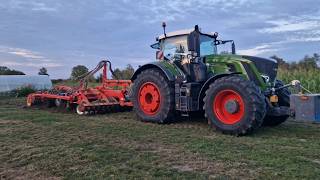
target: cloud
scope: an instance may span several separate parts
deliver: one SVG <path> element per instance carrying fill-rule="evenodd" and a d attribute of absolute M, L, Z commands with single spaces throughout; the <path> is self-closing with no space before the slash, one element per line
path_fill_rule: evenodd
<path fill-rule="evenodd" d="M 47 61 L 45 58 L 45 57 L 38 55 L 38 54 L 28 50 L 24 49 L 15 48 L 11 48 L 9 49 L 13 51 L 8 51 L 7 53 L 23 57 L 27 58 L 36 59 Z"/>
<path fill-rule="evenodd" d="M 294 38 L 290 38 L 289 37 L 288 42 L 315 42 L 320 41 L 320 36 L 316 37 L 303 37 L 299 38 L 299 37 Z"/>
<path fill-rule="evenodd" d="M 44 11 L 48 12 L 57 11 L 57 8 L 53 7 L 50 7 L 49 5 L 42 2 L 41 3 L 39 2 L 33 2 L 32 4 L 33 8 L 32 6 L 31 10 L 36 11 Z"/>
<path fill-rule="evenodd" d="M 320 19 L 318 15 L 314 14 L 312 15 L 302 15 L 299 17 L 295 16 L 289 17 L 285 19 L 273 20 L 268 20 L 267 23 L 273 27 L 266 27 L 258 30 L 258 32 L 263 33 L 271 34 L 274 36 L 279 36 L 285 43 L 302 42 L 311 42 L 320 41 Z"/>
<path fill-rule="evenodd" d="M 160 1 L 156 0 L 142 0 L 137 2 L 136 0 L 122 0 L 122 4 L 116 7 L 115 13 L 118 11 L 122 14 L 126 14 L 126 16 L 121 16 L 123 18 L 130 20 L 139 20 L 143 19 L 146 23 L 152 23 L 164 21 L 176 21 L 186 19 L 189 15 L 194 14 L 207 16 L 207 10 L 212 11 L 233 11 L 238 8 L 251 4 L 249 0 L 174 0 L 176 1 L 168 0 L 164 0 Z M 107 18 L 113 17 L 118 18 L 119 16 L 114 16 L 112 12 L 107 12 L 104 16 Z M 135 6 L 131 8 L 124 8 L 124 6 L 130 6 L 133 5 Z M 107 6 L 114 5 L 113 1 L 112 3 L 107 3 Z"/>
<path fill-rule="evenodd" d="M 27 0 L 29 1 L 21 0 L 6 0 L 5 2 L 1 2 L 0 7 L 4 8 L 8 10 L 26 10 L 37 11 L 50 12 L 54 12 L 58 11 L 58 3 L 53 1 L 49 2 L 43 2 L 36 0 Z"/>
<path fill-rule="evenodd" d="M 237 54 L 246 55 L 254 56 L 270 52 L 274 52 L 279 51 L 279 49 L 274 47 L 272 44 L 263 44 L 252 48 L 240 50 L 237 50 Z"/>
<path fill-rule="evenodd" d="M 0 46 L 0 53 L 4 53 L 17 56 L 20 57 L 22 57 L 26 62 L 9 61 L 1 62 L 1 60 L 0 59 L 1 64 L 5 65 L 6 66 L 17 66 L 36 67 L 58 67 L 62 66 L 61 64 L 57 63 L 55 63 L 50 59 L 44 56 L 37 52 L 34 52 L 30 50 L 19 48 L 15 48 L 4 46 Z"/>
<path fill-rule="evenodd" d="M 268 21 L 269 24 L 273 25 L 273 27 L 265 28 L 259 31 L 259 32 L 264 33 L 280 33 L 285 32 L 302 31 L 306 30 L 319 29 L 320 27 L 320 21 L 312 20 L 304 20 L 298 21 L 300 20 L 294 20 L 297 22 L 295 22 L 291 20 L 279 20 L 275 21 Z"/>
<path fill-rule="evenodd" d="M 37 67 L 37 68 L 41 67 L 52 68 L 56 67 L 60 67 L 63 65 L 56 63 L 29 63 L 31 62 L 24 63 L 26 62 L 22 63 L 13 61 L 7 61 L 0 63 L 4 66 L 17 66 L 32 67 Z"/>
<path fill-rule="evenodd" d="M 52 61 L 47 58 L 41 55 L 39 54 L 41 53 L 31 51 L 26 49 L 19 48 L 15 48 L 3 46 L 0 46 L 0 52 L 5 53 L 6 53 L 22 57 L 27 59 L 28 60 L 34 60 L 46 62 Z"/>

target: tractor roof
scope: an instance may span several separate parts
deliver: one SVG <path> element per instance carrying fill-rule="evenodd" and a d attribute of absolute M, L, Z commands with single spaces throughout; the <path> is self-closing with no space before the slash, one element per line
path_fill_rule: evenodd
<path fill-rule="evenodd" d="M 193 30 L 194 32 L 194 28 L 190 29 L 179 30 L 175 31 L 166 33 L 166 38 L 165 36 L 164 34 L 162 34 L 157 38 L 160 40 L 162 39 L 171 37 L 183 35 L 187 35 L 191 33 Z M 214 34 L 212 33 L 202 33 L 200 34 L 208 35 L 212 36 Z"/>

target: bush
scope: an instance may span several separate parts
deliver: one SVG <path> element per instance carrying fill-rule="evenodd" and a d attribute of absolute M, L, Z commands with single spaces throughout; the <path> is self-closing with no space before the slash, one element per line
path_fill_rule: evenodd
<path fill-rule="evenodd" d="M 20 97 L 25 97 L 32 93 L 36 92 L 35 88 L 31 86 L 25 86 L 20 88 L 19 88 L 15 90 L 11 91 L 11 96 Z"/>
<path fill-rule="evenodd" d="M 66 80 L 63 79 L 53 79 L 51 80 L 53 84 L 54 84 L 60 83 Z"/>

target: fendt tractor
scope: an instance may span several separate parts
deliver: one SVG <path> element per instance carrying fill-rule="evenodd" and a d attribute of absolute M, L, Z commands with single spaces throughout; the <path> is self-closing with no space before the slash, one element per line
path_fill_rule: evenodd
<path fill-rule="evenodd" d="M 166 33 L 165 28 L 165 24 L 163 24 L 164 34 L 156 38 L 156 43 L 150 46 L 157 50 L 156 56 L 157 61 L 143 65 L 137 69 L 132 78 L 131 100 L 133 104 L 133 108 L 138 117 L 144 121 L 160 123 L 166 123 L 175 120 L 177 115 L 188 116 L 192 112 L 204 112 L 205 116 L 208 120 L 208 123 L 224 133 L 242 135 L 250 132 L 260 127 L 262 124 L 274 126 L 279 124 L 287 120 L 290 114 L 290 91 L 280 80 L 276 79 L 277 71 L 277 63 L 272 60 L 250 56 L 236 55 L 235 44 L 233 40 L 218 40 L 218 33 L 202 33 L 197 25 L 194 29 Z M 227 54 L 221 55 L 217 53 L 219 45 L 231 43 L 232 54 Z"/>
<path fill-rule="evenodd" d="M 211 126 L 224 133 L 236 135 L 242 135 L 252 132 L 263 125 L 276 126 L 287 120 L 291 115 L 309 113 L 306 117 L 320 117 L 316 111 L 309 111 L 316 106 L 310 104 L 314 98 L 310 96 L 311 101 L 305 101 L 310 97 L 304 96 L 290 99 L 289 86 L 302 87 L 298 81 L 294 81 L 290 84 L 284 85 L 280 80 L 276 79 L 277 73 L 277 61 L 251 56 L 237 55 L 234 40 L 218 40 L 218 33 L 202 33 L 197 25 L 192 29 L 166 33 L 166 26 L 163 22 L 164 33 L 156 38 L 157 42 L 150 46 L 156 50 L 156 61 L 140 66 L 130 80 L 108 80 L 107 75 L 109 70 L 113 73 L 110 61 L 101 61 L 96 68 L 80 77 L 80 85 L 76 87 L 56 86 L 51 90 L 30 94 L 27 99 L 27 105 L 46 104 L 50 106 L 56 106 L 75 110 L 79 115 L 112 112 L 132 108 L 140 120 L 148 122 L 161 123 L 168 123 L 176 120 L 182 116 L 189 116 L 195 114 L 204 114 Z M 87 87 L 87 80 L 103 68 L 103 75 L 101 85 L 94 87 Z M 231 44 L 231 53 L 218 53 L 218 48 L 225 44 Z M 304 107 L 308 109 L 300 108 L 296 111 L 295 107 Z M 320 96 L 313 96 L 319 99 L 320 105 Z"/>

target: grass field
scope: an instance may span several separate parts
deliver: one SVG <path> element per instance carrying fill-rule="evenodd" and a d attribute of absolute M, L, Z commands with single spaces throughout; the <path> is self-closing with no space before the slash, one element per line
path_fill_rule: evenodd
<path fill-rule="evenodd" d="M 0 179 L 122 179 L 141 178 L 148 179 L 153 178 L 166 179 L 170 178 L 179 179 L 205 179 L 212 178 L 223 179 L 238 178 L 255 179 L 320 179 L 320 125 L 296 123 L 291 121 L 274 128 L 264 128 L 252 135 L 243 137 L 235 137 L 221 134 L 209 128 L 204 119 L 187 120 L 167 125 L 160 125 L 140 122 L 135 119 L 132 112 L 119 113 L 81 117 L 72 113 L 62 113 L 55 110 L 28 109 L 24 107 L 24 99 L 0 99 Z"/>

